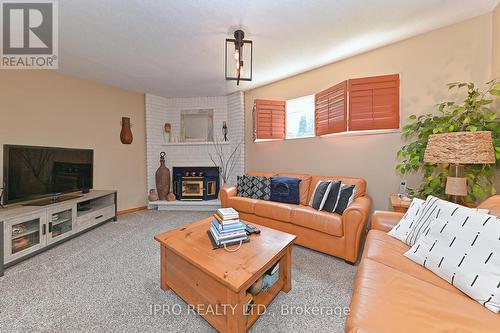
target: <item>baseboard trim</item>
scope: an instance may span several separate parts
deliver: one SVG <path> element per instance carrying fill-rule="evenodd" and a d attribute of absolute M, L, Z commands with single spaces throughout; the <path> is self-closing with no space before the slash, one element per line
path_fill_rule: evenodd
<path fill-rule="evenodd" d="M 139 206 L 141 207 L 132 208 L 124 210 L 119 211 L 118 210 L 117 215 L 123 215 L 135 212 L 140 211 L 147 209 L 147 206 Z"/>

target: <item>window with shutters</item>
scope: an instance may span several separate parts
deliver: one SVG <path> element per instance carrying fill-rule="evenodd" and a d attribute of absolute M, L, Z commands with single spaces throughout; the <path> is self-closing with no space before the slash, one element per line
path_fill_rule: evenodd
<path fill-rule="evenodd" d="M 315 135 L 314 129 L 315 115 L 315 95 L 310 95 L 288 100 L 286 102 L 286 131 L 287 129 L 286 138 L 289 139 L 311 137 Z"/>
<path fill-rule="evenodd" d="M 347 80 L 318 93 L 315 96 L 315 122 L 316 134 L 317 136 L 342 132 L 347 131 Z"/>
<path fill-rule="evenodd" d="M 319 136 L 342 133 L 377 133 L 388 131 L 398 130 L 400 126 L 400 85 L 399 74 L 350 79 L 337 84 L 314 95 L 306 96 L 286 101 L 266 100 L 254 100 L 254 139 L 277 139 L 309 137 L 314 135 Z"/>
<path fill-rule="evenodd" d="M 352 79 L 349 80 L 349 116 L 348 127 L 349 131 L 371 130 L 394 129 L 398 129 L 400 121 L 399 116 L 399 75 L 389 75 Z"/>
<path fill-rule="evenodd" d="M 316 136 L 340 133 L 361 132 L 399 129 L 400 123 L 399 96 L 399 74 L 387 75 L 346 80 L 336 85 L 316 94 L 315 116 Z"/>
<path fill-rule="evenodd" d="M 285 117 L 286 117 L 285 112 L 286 105 L 285 101 L 257 99 L 254 102 L 254 140 L 273 139 L 285 139 L 286 128 Z"/>

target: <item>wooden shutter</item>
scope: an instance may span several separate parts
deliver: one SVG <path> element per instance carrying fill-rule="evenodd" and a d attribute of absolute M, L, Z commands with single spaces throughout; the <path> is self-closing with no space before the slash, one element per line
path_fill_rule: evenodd
<path fill-rule="evenodd" d="M 354 79 L 349 80 L 349 130 L 366 130 L 389 129 L 395 129 L 399 128 L 399 74 L 389 75 Z"/>
<path fill-rule="evenodd" d="M 285 121 L 286 116 L 285 113 L 286 105 L 285 101 L 257 99 L 254 102 L 254 127 L 255 139 L 285 139 L 286 131 Z"/>
<path fill-rule="evenodd" d="M 315 128 L 316 136 L 347 131 L 347 81 L 344 81 L 336 85 L 318 93 L 315 96 Z"/>

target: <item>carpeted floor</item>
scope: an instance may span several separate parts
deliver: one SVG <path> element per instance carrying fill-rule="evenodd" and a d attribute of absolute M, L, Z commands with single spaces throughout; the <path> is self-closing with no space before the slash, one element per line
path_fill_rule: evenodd
<path fill-rule="evenodd" d="M 164 293 L 159 287 L 159 244 L 152 238 L 155 234 L 207 217 L 209 213 L 143 211 L 122 216 L 117 223 L 108 223 L 6 270 L 5 276 L 0 278 L 0 331 L 5 332 L 210 332 L 214 331 L 206 321 L 189 311 L 186 304 L 171 291 Z M 352 285 L 356 268 L 339 259 L 300 247 L 295 246 L 293 251 L 292 270 L 292 289 L 288 294 L 280 293 L 253 327 L 251 332 L 342 332 L 346 316 L 341 313 L 349 305 Z M 153 310 L 161 307 L 162 311 L 155 314 Z"/>

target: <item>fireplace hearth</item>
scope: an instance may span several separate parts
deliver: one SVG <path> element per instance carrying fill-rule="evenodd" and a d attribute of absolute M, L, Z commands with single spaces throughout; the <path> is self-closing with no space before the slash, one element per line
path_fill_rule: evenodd
<path fill-rule="evenodd" d="M 220 184 L 219 177 L 219 167 L 173 167 L 173 191 L 177 200 L 193 201 L 208 200 L 213 200 L 218 198 Z"/>

